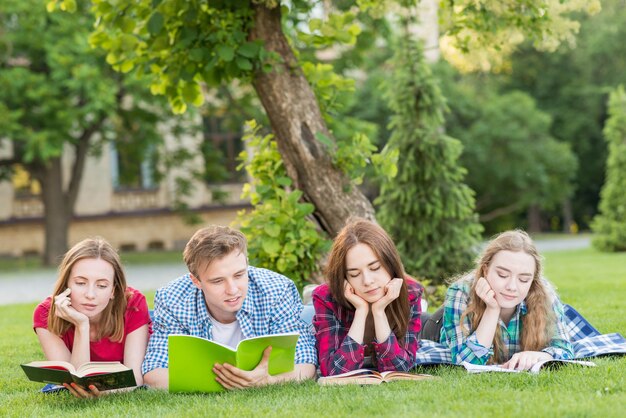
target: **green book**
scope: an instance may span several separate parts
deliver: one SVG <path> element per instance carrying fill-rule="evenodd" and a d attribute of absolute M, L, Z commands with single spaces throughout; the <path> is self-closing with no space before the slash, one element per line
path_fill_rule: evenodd
<path fill-rule="evenodd" d="M 74 382 L 86 388 L 90 385 L 94 385 L 100 390 L 108 390 L 127 387 L 135 387 L 136 383 L 133 370 L 124 365 L 119 362 L 89 362 L 82 365 L 76 369 L 71 363 L 62 361 L 34 361 L 21 366 L 28 378 L 32 381 L 57 384 L 70 383 Z"/>
<path fill-rule="evenodd" d="M 247 371 L 253 370 L 261 360 L 264 351 L 268 346 L 272 347 L 269 362 L 269 374 L 274 375 L 292 371 L 294 366 L 296 344 L 299 337 L 299 333 L 287 333 L 283 334 L 268 335 L 242 340 L 235 349 L 225 345 L 199 337 L 184 335 L 169 335 L 168 344 L 169 392 L 217 392 L 226 390 L 216 380 L 212 369 L 215 363 L 227 363 Z"/>

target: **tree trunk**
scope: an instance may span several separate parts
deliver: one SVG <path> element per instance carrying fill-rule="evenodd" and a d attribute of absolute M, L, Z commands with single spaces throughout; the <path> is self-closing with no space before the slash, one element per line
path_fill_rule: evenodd
<path fill-rule="evenodd" d="M 68 232 L 70 219 L 72 215 L 72 210 L 67 201 L 63 190 L 61 157 L 54 157 L 36 168 L 33 168 L 32 172 L 36 173 L 36 178 L 40 181 L 42 192 L 42 200 L 44 207 L 45 241 L 45 245 L 43 257 L 43 261 L 45 265 L 55 265 L 59 262 L 62 255 L 67 251 L 68 245 Z"/>
<path fill-rule="evenodd" d="M 528 209 L 527 214 L 528 228 L 528 232 L 536 233 L 541 232 L 542 228 L 541 227 L 541 215 L 539 207 L 536 205 L 531 205 Z"/>
<path fill-rule="evenodd" d="M 305 199 L 314 204 L 316 208 L 315 216 L 323 229 L 333 238 L 351 215 L 374 219 L 374 210 L 371 204 L 358 188 L 351 186 L 348 177 L 333 166 L 328 150 L 315 136 L 319 134 L 332 138 L 324 121 L 313 91 L 301 70 L 282 30 L 281 22 L 280 7 L 269 9 L 262 5 L 253 4 L 255 15 L 255 24 L 250 34 L 250 40 L 259 39 L 263 41 L 267 50 L 278 53 L 282 58 L 283 62 L 277 65 L 268 74 L 260 70 L 254 75 L 253 85 L 267 113 L 280 152 L 289 175 L 297 188 L 303 191 Z"/>
<path fill-rule="evenodd" d="M 572 203 L 570 198 L 568 198 L 563 201 L 562 205 L 563 227 L 563 232 L 568 233 L 573 233 L 574 220 L 572 207 Z"/>

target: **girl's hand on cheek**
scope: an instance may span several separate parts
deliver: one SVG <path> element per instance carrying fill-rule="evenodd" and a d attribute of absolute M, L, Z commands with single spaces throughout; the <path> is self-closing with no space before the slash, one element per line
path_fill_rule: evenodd
<path fill-rule="evenodd" d="M 88 317 L 85 315 L 79 312 L 71 306 L 71 300 L 69 296 L 71 292 L 70 287 L 60 294 L 54 297 L 54 303 L 56 307 L 56 316 L 57 316 L 75 325 L 79 325 L 82 323 L 88 322 Z"/>
<path fill-rule="evenodd" d="M 367 301 L 366 301 L 355 293 L 354 289 L 347 280 L 344 283 L 344 295 L 347 300 L 354 306 L 356 310 L 364 310 L 369 311 L 369 305 Z"/>
<path fill-rule="evenodd" d="M 372 310 L 383 310 L 394 300 L 398 298 L 404 280 L 399 278 L 394 278 L 386 285 L 384 289 L 385 293 L 383 297 L 377 301 L 372 304 Z"/>
<path fill-rule="evenodd" d="M 484 301 L 488 308 L 496 310 L 500 310 L 500 307 L 495 297 L 495 293 L 491 287 L 488 282 L 484 277 L 480 277 L 475 287 L 476 293 L 480 299 Z"/>

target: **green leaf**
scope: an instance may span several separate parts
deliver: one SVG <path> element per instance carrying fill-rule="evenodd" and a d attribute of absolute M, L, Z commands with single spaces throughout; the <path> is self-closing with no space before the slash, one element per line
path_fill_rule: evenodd
<path fill-rule="evenodd" d="M 262 247 L 265 252 L 271 256 L 275 256 L 278 255 L 280 248 L 280 243 L 277 239 L 271 238 L 265 238 L 262 243 Z"/>
<path fill-rule="evenodd" d="M 251 70 L 253 67 L 251 61 L 246 58 L 240 57 L 239 56 L 236 60 L 237 66 L 242 70 Z"/>
<path fill-rule="evenodd" d="M 253 58 L 258 55 L 260 47 L 259 43 L 253 42 L 245 42 L 237 51 L 238 54 L 248 58 Z"/>
<path fill-rule="evenodd" d="M 325 145 L 329 148 L 332 148 L 334 145 L 334 143 L 331 138 L 330 138 L 323 133 L 321 132 L 317 132 L 315 136 L 321 143 Z"/>
<path fill-rule="evenodd" d="M 219 45 L 217 48 L 217 52 L 219 57 L 224 61 L 229 62 L 233 60 L 235 53 L 234 55 L 234 50 L 231 46 L 227 45 Z"/>
<path fill-rule="evenodd" d="M 147 24 L 147 27 L 150 34 L 154 36 L 158 34 L 163 28 L 164 24 L 164 18 L 162 14 L 157 11 L 152 14 Z"/>
<path fill-rule="evenodd" d="M 265 225 L 264 230 L 269 236 L 275 238 L 279 236 L 281 231 L 281 227 L 277 224 L 271 223 L 273 224 L 269 224 Z"/>
<path fill-rule="evenodd" d="M 286 187 L 291 186 L 292 182 L 291 178 L 283 176 L 278 178 L 277 177 L 276 181 L 278 184 L 284 187 Z"/>

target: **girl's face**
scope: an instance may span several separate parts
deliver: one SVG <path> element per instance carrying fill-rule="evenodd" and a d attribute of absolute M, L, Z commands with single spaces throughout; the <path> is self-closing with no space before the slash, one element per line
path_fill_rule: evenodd
<path fill-rule="evenodd" d="M 530 255 L 522 251 L 514 251 L 502 250 L 495 254 L 489 266 L 485 277 L 495 294 L 496 300 L 503 311 L 512 312 L 527 296 L 531 286 L 534 276 L 536 267 L 534 258 Z"/>
<path fill-rule="evenodd" d="M 86 258 L 80 260 L 74 264 L 70 272 L 70 276 L 68 280 L 68 286 L 71 290 L 70 297 L 71 306 L 88 317 L 91 322 L 97 321 L 100 315 L 114 296 L 114 280 L 115 274 L 113 266 L 109 263 L 101 259 Z"/>
<path fill-rule="evenodd" d="M 385 295 L 385 286 L 390 282 L 392 278 L 371 248 L 365 244 L 359 243 L 353 247 L 347 252 L 346 259 L 347 280 L 352 287 L 357 295 L 369 303 L 373 303 L 377 301 Z"/>

